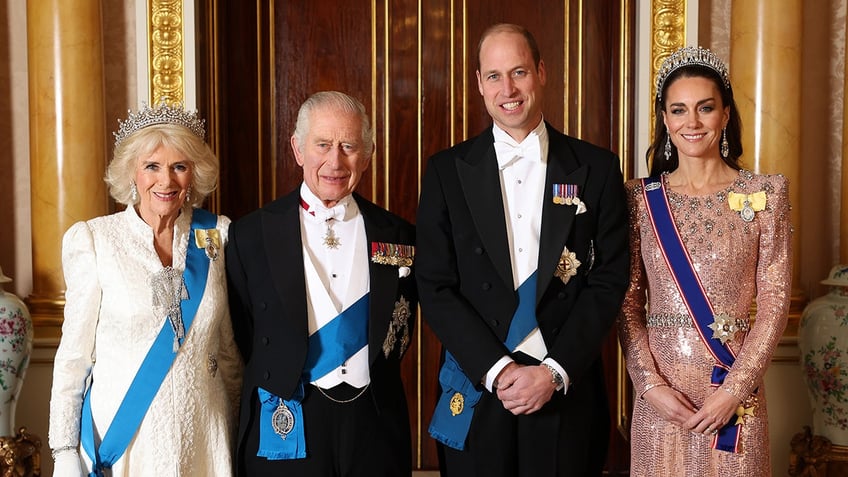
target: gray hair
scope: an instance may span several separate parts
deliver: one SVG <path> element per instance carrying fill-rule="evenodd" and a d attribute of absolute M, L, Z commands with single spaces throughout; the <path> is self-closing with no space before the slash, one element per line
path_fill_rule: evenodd
<path fill-rule="evenodd" d="M 159 124 L 146 127 L 135 132 L 122 141 L 115 148 L 113 158 L 108 166 L 104 180 L 109 187 L 110 194 L 116 202 L 130 206 L 135 203 L 132 199 L 131 187 L 134 180 L 138 158 L 154 153 L 160 146 L 170 147 L 181 154 L 192 167 L 191 195 L 189 205 L 199 207 L 210 193 L 216 188 L 219 169 L 218 159 L 206 143 L 188 128 L 173 124 Z"/>
<path fill-rule="evenodd" d="M 310 118 L 313 111 L 322 108 L 329 108 L 345 112 L 358 114 L 361 119 L 361 129 L 362 141 L 365 151 L 372 152 L 374 141 L 369 119 L 364 105 L 357 99 L 344 93 L 336 91 L 323 91 L 312 94 L 301 106 L 298 113 L 295 129 L 293 135 L 299 149 L 303 148 L 310 126 Z"/>

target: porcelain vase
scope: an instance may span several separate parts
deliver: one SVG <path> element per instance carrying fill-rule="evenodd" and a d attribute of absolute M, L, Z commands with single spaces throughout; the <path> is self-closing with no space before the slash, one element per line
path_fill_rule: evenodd
<path fill-rule="evenodd" d="M 828 438 L 835 445 L 848 446 L 848 265 L 837 265 L 831 270 L 829 278 L 820 282 L 830 286 L 829 293 L 810 302 L 803 311 L 799 331 L 799 345 L 803 370 L 813 411 L 813 434 Z"/>
<path fill-rule="evenodd" d="M 16 435 L 15 422 L 15 410 L 31 355 L 33 342 L 33 327 L 30 314 L 25 304 L 15 295 L 4 290 L 3 284 L 12 280 L 0 271 L 0 436 L 12 436 Z"/>

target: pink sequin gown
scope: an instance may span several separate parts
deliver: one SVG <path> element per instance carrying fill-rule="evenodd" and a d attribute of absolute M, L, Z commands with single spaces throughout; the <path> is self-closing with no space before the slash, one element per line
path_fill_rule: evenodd
<path fill-rule="evenodd" d="M 730 344 L 737 357 L 722 386 L 717 391 L 709 385 L 714 361 L 695 329 L 659 249 L 648 218 L 640 180 L 628 181 L 626 186 L 630 215 L 631 280 L 618 323 L 619 336 L 635 391 L 635 402 L 631 427 L 631 476 L 771 476 L 768 425 L 763 377 L 786 324 L 790 296 L 791 276 L 790 224 L 787 180 L 782 175 L 759 175 L 743 170 L 729 188 L 708 196 L 691 197 L 666 189 L 675 223 L 716 313 L 723 313 L 745 320 L 755 296 L 757 313 L 748 332 L 738 332 Z M 751 401 L 753 394 L 759 400 L 754 416 L 745 416 L 741 431 L 741 452 L 737 454 L 711 449 L 712 437 L 694 433 L 662 419 L 642 396 L 648 389 L 667 384 L 683 394 L 699 409 L 711 392 L 729 392 L 741 400 Z M 757 212 L 752 222 L 744 222 L 739 212 L 729 209 L 728 192 L 751 194 L 763 190 L 767 197 L 765 209 Z"/>

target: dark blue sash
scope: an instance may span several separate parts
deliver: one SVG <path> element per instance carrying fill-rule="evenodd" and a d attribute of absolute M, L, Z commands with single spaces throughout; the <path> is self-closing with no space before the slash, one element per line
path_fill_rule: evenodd
<path fill-rule="evenodd" d="M 304 396 L 304 385 L 321 378 L 336 369 L 367 345 L 369 302 L 369 292 L 360 299 L 314 333 L 308 337 L 307 356 L 298 390 L 291 399 L 285 400 L 262 388 L 257 389 L 261 405 L 260 426 L 260 441 L 257 456 L 272 460 L 306 458 L 306 449 L 301 402 Z M 272 425 L 272 418 L 279 405 L 281 400 L 293 416 L 294 425 L 289 434 L 283 436 L 275 432 Z"/>
<path fill-rule="evenodd" d="M 102 477 L 104 469 L 109 469 L 122 456 L 130 442 L 135 435 L 151 403 L 178 353 L 173 348 L 175 336 L 169 320 L 166 319 L 156 339 L 147 354 L 131 384 L 99 447 L 95 446 L 95 440 L 90 399 L 92 384 L 85 394 L 82 411 L 82 423 L 81 440 L 84 450 L 94 465 L 89 477 Z M 184 279 L 189 298 L 180 302 L 186 337 L 188 333 L 206 288 L 210 259 L 205 255 L 205 250 L 192 245 L 195 229 L 214 229 L 217 224 L 217 216 L 202 209 L 194 209 L 189 237 Z"/>
<path fill-rule="evenodd" d="M 462 370 L 451 353 L 446 350 L 444 363 L 440 371 L 439 380 L 442 391 L 428 430 L 432 437 L 446 446 L 463 451 L 469 430 L 474 410 L 482 395 L 482 386 L 473 384 Z M 505 345 L 511 352 L 538 326 L 535 312 L 535 297 L 537 285 L 537 272 L 535 272 L 518 287 L 518 306 L 511 321 Z"/>
<path fill-rule="evenodd" d="M 711 377 L 711 384 L 716 387 L 721 385 L 735 360 L 735 356 L 731 348 L 716 338 L 712 338 L 712 329 L 708 326 L 714 322 L 714 311 L 687 252 L 673 220 L 662 180 L 653 177 L 643 179 L 643 191 L 649 218 L 660 249 L 702 341 L 716 361 Z M 735 414 L 719 431 L 713 442 L 713 448 L 730 452 L 738 452 L 739 428 L 735 423 Z"/>

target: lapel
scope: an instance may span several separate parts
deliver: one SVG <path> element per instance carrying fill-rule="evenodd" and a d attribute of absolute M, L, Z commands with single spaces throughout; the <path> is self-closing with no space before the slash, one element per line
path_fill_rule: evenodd
<path fill-rule="evenodd" d="M 458 158 L 456 164 L 459 180 L 478 235 L 488 253 L 492 258 L 493 264 L 499 276 L 509 288 L 513 287 L 511 264 L 499 174 L 491 125 L 487 130 L 477 137 L 467 156 Z"/>
<path fill-rule="evenodd" d="M 546 173 L 538 267 L 538 280 L 536 298 L 537 305 L 553 277 L 555 270 L 561 256 L 575 218 L 576 206 L 560 205 L 553 203 L 553 184 L 577 184 L 580 189 L 580 197 L 584 196 L 583 189 L 588 173 L 588 166 L 580 164 L 568 143 L 566 136 L 560 133 L 546 123 L 549 140 L 548 161 Z"/>
<path fill-rule="evenodd" d="M 369 302 L 369 330 L 368 334 L 369 354 L 369 363 L 373 363 L 376 358 L 382 351 L 382 346 L 387 334 L 389 325 L 397 296 L 398 280 L 398 267 L 378 264 L 370 260 L 371 252 L 371 244 L 375 242 L 398 243 L 398 228 L 384 218 L 384 212 L 357 194 L 353 194 L 362 215 L 366 233 L 366 241 L 369 259 L 368 264 L 370 281 Z"/>
<path fill-rule="evenodd" d="M 281 302 L 286 304 L 287 316 L 296 317 L 292 321 L 297 328 L 301 328 L 307 334 L 307 313 L 306 290 L 304 273 L 291 273 L 297 269 L 302 270 L 303 262 L 301 231 L 299 214 L 300 196 L 298 189 L 261 210 L 262 237 L 266 255 L 268 259 L 272 282 Z"/>

